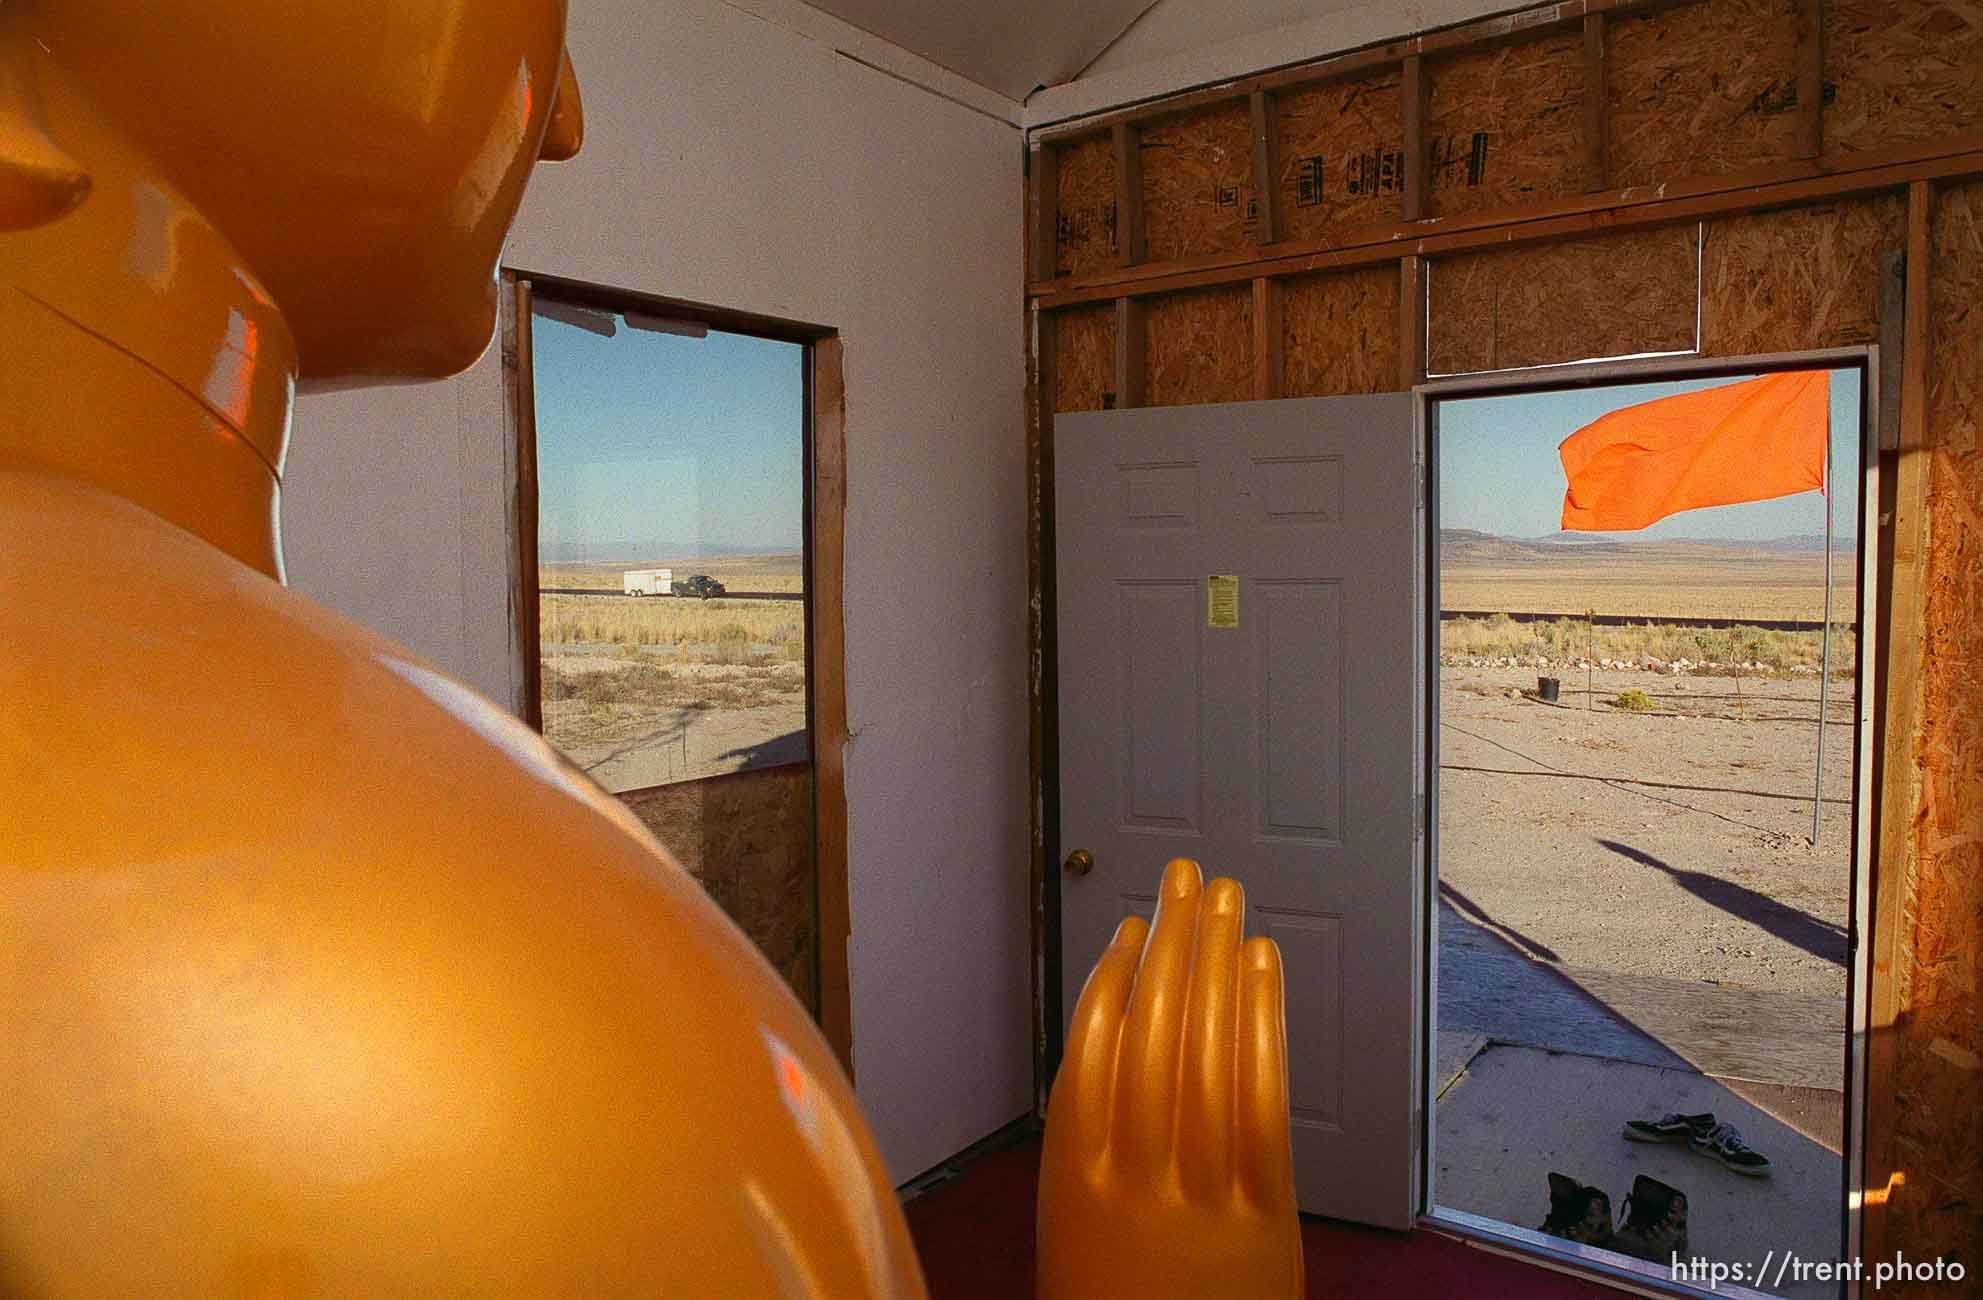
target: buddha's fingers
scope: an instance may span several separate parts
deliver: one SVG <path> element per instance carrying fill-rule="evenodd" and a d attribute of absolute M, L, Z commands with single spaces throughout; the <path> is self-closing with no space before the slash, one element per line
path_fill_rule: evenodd
<path fill-rule="evenodd" d="M 1207 886 L 1199 906 L 1197 932 L 1185 1018 L 1177 1134 L 1179 1169 L 1186 1195 L 1199 1203 L 1213 1203 L 1229 1196 L 1233 1175 L 1233 1137 L 1236 1076 L 1239 958 L 1244 922 L 1244 891 L 1235 880 L 1220 877 Z"/>
<path fill-rule="evenodd" d="M 1182 858 L 1173 860 L 1166 868 L 1154 921 L 1130 999 L 1117 1069 L 1111 1146 L 1128 1178 L 1153 1180 L 1169 1168 L 1176 1113 L 1180 1053 L 1194 939 L 1202 882 L 1197 863 Z"/>
<path fill-rule="evenodd" d="M 1110 1110 L 1122 1024 L 1150 926 L 1141 916 L 1125 918 L 1084 985 L 1072 1018 L 1061 1067 L 1055 1081 L 1049 1111 L 1049 1130 L 1063 1149 L 1084 1164 L 1099 1156 L 1108 1142 Z"/>
<path fill-rule="evenodd" d="M 1259 1207 L 1292 1211 L 1294 1194 L 1290 1139 L 1283 978 L 1279 950 L 1270 938 L 1257 937 L 1247 941 L 1240 958 L 1239 990 L 1236 1155 L 1238 1182 L 1244 1194 Z"/>

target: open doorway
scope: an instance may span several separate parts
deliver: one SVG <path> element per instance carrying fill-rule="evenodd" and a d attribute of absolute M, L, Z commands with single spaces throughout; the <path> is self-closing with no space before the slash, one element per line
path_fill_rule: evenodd
<path fill-rule="evenodd" d="M 1877 501 L 1865 441 L 1869 359 L 1858 353 L 1752 364 L 1587 367 L 1438 385 L 1427 391 L 1434 627 L 1428 631 L 1434 900 L 1429 911 L 1434 1024 L 1427 1200 L 1435 1218 L 1613 1273 L 1686 1286 L 1739 1285 L 1770 1295 L 1836 1297 L 1840 1285 L 1799 1269 L 1851 1256 L 1847 1190 L 1855 1165 L 1852 1047 L 1863 980 L 1853 939 L 1864 897 L 1865 681 L 1858 648 L 1867 501 Z M 1664 514 L 1592 511 L 1578 457 L 1601 443 L 1617 458 L 1658 454 L 1642 423 L 1696 402 L 1742 403 L 1738 385 L 1798 386 L 1810 437 L 1807 475 L 1772 474 L 1784 444 L 1751 448 L 1717 494 L 1683 466 Z"/>
<path fill-rule="evenodd" d="M 517 710 L 580 770 L 623 802 L 740 927 L 809 1009 L 851 1073 L 850 995 L 847 968 L 844 627 L 842 598 L 845 492 L 842 342 L 823 327 L 546 276 L 505 271 L 502 340 L 511 439 L 510 578 L 513 694 Z"/>

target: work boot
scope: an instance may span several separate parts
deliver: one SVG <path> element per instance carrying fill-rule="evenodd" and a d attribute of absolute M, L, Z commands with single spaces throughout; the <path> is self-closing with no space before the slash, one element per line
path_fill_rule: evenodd
<path fill-rule="evenodd" d="M 1550 1192 L 1550 1211 L 1539 1231 L 1567 1240 L 1600 1247 L 1611 1247 L 1613 1237 L 1612 1212 L 1608 1195 L 1602 1190 L 1556 1172 L 1548 1173 Z"/>
<path fill-rule="evenodd" d="M 1687 1199 L 1686 1194 L 1647 1175 L 1637 1175 L 1625 1203 L 1623 1220 L 1614 1235 L 1610 1248 L 1654 1263 L 1667 1264 L 1676 1256 L 1684 1257 L 1688 1254 L 1687 1235 Z"/>

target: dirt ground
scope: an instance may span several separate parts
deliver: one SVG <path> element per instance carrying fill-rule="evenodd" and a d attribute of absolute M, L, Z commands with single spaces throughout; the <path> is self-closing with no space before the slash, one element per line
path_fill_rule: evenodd
<path fill-rule="evenodd" d="M 703 662 L 672 647 L 649 646 L 641 649 L 637 662 L 665 668 L 668 680 L 644 693 L 637 685 L 624 697 L 588 707 L 583 698 L 545 699 L 546 736 L 608 791 L 621 792 L 803 760 L 808 757 L 803 663 L 775 662 L 728 664 Z M 546 668 L 570 678 L 622 673 L 630 664 L 623 649 L 615 646 L 568 647 L 544 660 Z"/>
<path fill-rule="evenodd" d="M 1439 748 L 1439 871 L 1444 903 L 1470 923 L 1488 929 L 1530 958 L 1572 967 L 1838 998 L 1844 997 L 1854 739 L 1850 683 L 1833 683 L 1827 728 L 1820 842 L 1810 844 L 1818 687 L 1815 677 L 1700 677 L 1608 669 L 1596 673 L 1593 710 L 1581 671 L 1566 670 L 1559 707 L 1523 697 L 1537 686 L 1535 669 L 1450 667 L 1441 668 Z M 1626 712 L 1605 703 L 1630 688 L 1646 692 L 1654 712 Z"/>

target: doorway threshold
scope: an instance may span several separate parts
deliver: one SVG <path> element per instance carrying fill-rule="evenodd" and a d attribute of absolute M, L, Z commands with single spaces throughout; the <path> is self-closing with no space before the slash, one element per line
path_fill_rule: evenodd
<path fill-rule="evenodd" d="M 1670 1269 L 1597 1248 L 1589 1247 L 1458 1210 L 1437 1206 L 1419 1217 L 1420 1227 L 1461 1241 L 1474 1248 L 1641 1296 L 1693 1300 L 1706 1296 L 1736 1300 L 1776 1300 L 1780 1298 L 1724 1281 L 1711 1290 L 1706 1286 L 1692 1286 L 1672 1280 Z"/>

